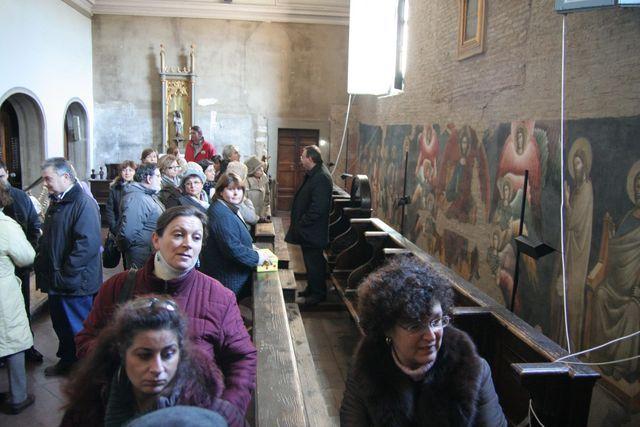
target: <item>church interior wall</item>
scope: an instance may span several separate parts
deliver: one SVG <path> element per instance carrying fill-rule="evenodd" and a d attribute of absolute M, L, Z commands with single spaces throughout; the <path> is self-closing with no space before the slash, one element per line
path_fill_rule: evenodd
<path fill-rule="evenodd" d="M 457 60 L 457 2 L 410 2 L 407 73 L 404 93 L 388 97 L 357 96 L 350 138 L 357 143 L 355 172 L 369 174 L 373 188 L 375 213 L 437 258 L 498 301 L 509 306 L 515 266 L 514 238 L 518 232 L 524 170 L 530 172 L 523 232 L 560 250 L 561 187 L 567 187 L 564 213 L 567 293 L 572 351 L 582 350 L 640 329 L 640 269 L 637 256 L 640 251 L 640 119 L 638 107 L 640 103 L 640 9 L 599 10 L 568 15 L 566 19 L 566 79 L 564 147 L 560 137 L 562 17 L 554 12 L 554 0 L 537 2 L 487 1 L 485 53 L 462 60 Z M 523 255 L 515 312 L 556 341 L 565 345 L 562 300 L 561 259 L 557 252 L 537 261 Z M 591 425 L 633 425 L 640 420 L 640 371 L 637 360 L 602 369 L 603 378 L 592 402 Z M 612 360 L 636 355 L 639 341 L 632 339 L 621 345 L 585 358 L 590 362 Z M 393 205 L 404 189 L 405 151 L 409 152 L 406 187 L 413 200 L 404 213 Z M 565 163 L 563 184 L 560 154 L 564 148 Z"/>
<path fill-rule="evenodd" d="M 216 99 L 213 105 L 196 105 L 194 122 L 203 128 L 205 138 L 212 141 L 218 150 L 230 142 L 239 145 L 244 156 L 267 150 L 275 159 L 277 127 L 313 127 L 320 130 L 320 137 L 328 140 L 330 125 L 329 119 L 331 106 L 346 102 L 346 67 L 347 27 L 327 25 L 272 23 L 243 21 L 96 15 L 93 20 L 95 111 L 96 118 L 94 159 L 98 165 L 115 158 L 138 158 L 142 148 L 152 144 L 156 148 L 161 147 L 161 86 L 159 74 L 160 43 L 165 45 L 167 67 L 186 66 L 191 43 L 196 45 L 196 99 Z"/>
<path fill-rule="evenodd" d="M 45 156 L 58 156 L 64 154 L 63 137 L 66 108 L 71 100 L 79 100 L 86 106 L 89 124 L 89 134 L 88 143 L 91 144 L 91 128 L 93 121 L 93 98 L 91 20 L 61 1 L 37 0 L 10 1 L 2 0 L 0 4 L 0 39 L 4 40 L 0 55 L 0 104 L 12 95 L 23 94 L 42 110 L 43 128 L 38 141 L 30 138 L 23 142 L 31 146 L 20 146 L 23 157 L 23 168 L 24 184 L 28 185 L 39 176 L 39 164 Z M 30 159 L 28 155 L 34 152 L 42 153 L 41 158 Z"/>

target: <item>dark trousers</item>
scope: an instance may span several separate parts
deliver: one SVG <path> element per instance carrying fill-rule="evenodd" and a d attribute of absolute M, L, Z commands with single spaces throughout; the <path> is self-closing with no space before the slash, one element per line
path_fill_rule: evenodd
<path fill-rule="evenodd" d="M 55 295 L 49 294 L 48 300 L 51 319 L 53 328 L 59 340 L 59 345 L 57 355 L 63 363 L 72 363 L 76 361 L 76 348 L 74 340 L 75 335 L 83 328 L 83 322 L 86 318 L 91 310 L 93 302 L 93 296 L 73 296 Z"/>
<path fill-rule="evenodd" d="M 14 270 L 16 275 L 21 281 L 21 290 L 23 295 L 25 306 L 26 313 L 31 326 L 30 301 L 30 269 L 20 269 L 22 268 Z"/>
<path fill-rule="evenodd" d="M 309 295 L 310 298 L 314 298 L 325 299 L 327 291 L 326 288 L 326 261 L 323 255 L 323 249 L 319 248 L 312 248 L 302 246 L 302 252 L 307 274 L 307 279 Z"/>

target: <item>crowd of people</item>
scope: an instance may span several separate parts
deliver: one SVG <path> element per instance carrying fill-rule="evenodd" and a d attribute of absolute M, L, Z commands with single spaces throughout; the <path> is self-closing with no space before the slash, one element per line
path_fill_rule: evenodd
<path fill-rule="evenodd" d="M 270 255 L 253 245 L 249 227 L 260 221 L 270 221 L 268 164 L 252 155 L 242 164 L 237 146 L 225 146 L 221 157 L 194 125 L 184 159 L 176 152 L 160 156 L 152 149 L 143 150 L 139 163 L 125 159 L 112 183 L 105 212 L 108 231 L 122 253 L 123 271 L 102 282 L 101 219 L 98 203 L 79 182 L 72 165 L 63 158 L 47 159 L 40 170 L 51 201 L 41 224 L 26 194 L 8 184 L 6 166 L 0 160 L 0 337 L 0 357 L 4 358 L 9 378 L 10 392 L 2 395 L 4 411 L 16 415 L 35 402 L 27 390 L 25 359 L 42 361 L 42 356 L 34 349 L 29 317 L 28 297 L 20 294 L 29 286 L 29 266 L 33 264 L 37 287 L 47 293 L 52 324 L 58 340 L 57 363 L 44 369 L 45 376 L 66 376 L 63 426 L 95 425 L 120 426 L 167 411 L 165 420 L 177 417 L 206 420 L 206 425 L 246 426 L 245 416 L 256 382 L 257 354 L 238 304 L 251 296 L 252 271 Z M 447 420 L 446 425 L 506 425 L 494 390 L 488 366 L 465 333 L 448 326 L 452 303 L 449 285 L 426 265 L 408 258 L 378 270 L 359 287 L 361 325 L 366 334 L 358 348 L 342 406 L 341 423 L 346 426 L 391 425 L 418 425 L 437 416 Z M 326 299 L 326 265 L 321 251 L 328 245 L 328 223 L 332 183 L 317 146 L 307 146 L 299 159 L 306 173 L 304 182 L 294 197 L 290 227 L 285 240 L 301 245 L 308 277 L 307 305 L 314 305 Z"/>

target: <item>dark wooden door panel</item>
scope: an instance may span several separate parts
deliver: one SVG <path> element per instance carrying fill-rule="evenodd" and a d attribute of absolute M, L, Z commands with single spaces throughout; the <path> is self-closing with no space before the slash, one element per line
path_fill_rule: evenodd
<path fill-rule="evenodd" d="M 291 205 L 296 191 L 303 181 L 305 172 L 300 163 L 301 150 L 306 146 L 311 145 L 318 145 L 319 135 L 319 130 L 299 129 L 279 129 L 278 134 L 278 164 L 277 181 L 278 185 L 277 198 L 277 209 L 287 211 L 291 209 Z"/>

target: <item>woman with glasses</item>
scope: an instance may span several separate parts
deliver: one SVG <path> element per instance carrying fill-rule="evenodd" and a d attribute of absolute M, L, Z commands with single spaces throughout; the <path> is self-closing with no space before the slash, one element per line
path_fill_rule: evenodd
<path fill-rule="evenodd" d="M 188 319 L 190 335 L 195 346 L 206 356 L 208 361 L 219 366 L 224 377 L 224 389 L 221 397 L 236 406 L 241 413 L 245 412 L 255 386 L 256 370 L 256 351 L 245 328 L 233 293 L 216 280 L 194 269 L 207 234 L 206 216 L 193 206 L 179 206 L 168 209 L 158 218 L 156 229 L 151 238 L 155 252 L 138 271 L 119 273 L 105 282 L 96 296 L 92 310 L 84 323 L 84 328 L 76 336 L 77 353 L 80 358 L 90 356 L 97 344 L 96 338 L 102 329 L 111 323 L 115 305 L 137 295 L 162 294 L 171 296 Z"/>
<path fill-rule="evenodd" d="M 206 179 L 204 174 L 198 166 L 198 169 L 187 169 L 183 176 L 182 176 L 180 188 L 182 194 L 176 202 L 182 206 L 193 206 L 199 209 L 205 215 L 210 204 L 208 195 L 203 190 L 204 183 Z"/>
<path fill-rule="evenodd" d="M 244 426 L 245 422 L 241 413 L 235 406 L 221 398 L 224 387 L 221 373 L 216 365 L 211 363 L 188 344 L 187 323 L 174 300 L 163 297 L 139 297 L 118 308 L 111 323 L 100 332 L 94 350 L 81 364 L 75 374 L 63 389 L 67 399 L 66 410 L 61 426 L 120 426 L 153 411 L 179 405 L 200 407 L 219 413 L 219 423 L 210 425 L 223 425 Z"/>
<path fill-rule="evenodd" d="M 490 369 L 486 361 L 479 356 L 472 341 L 467 334 L 449 325 L 453 301 L 453 293 L 447 280 L 422 261 L 410 256 L 399 256 L 367 277 L 358 288 L 359 323 L 365 334 L 358 346 L 348 378 L 340 412 L 341 426 L 419 426 L 428 425 L 451 426 L 507 426 L 492 382 Z"/>
<path fill-rule="evenodd" d="M 177 201 L 182 193 L 179 191 L 181 167 L 177 157 L 171 154 L 166 154 L 158 161 L 158 169 L 160 170 L 162 178 L 162 187 L 158 196 L 161 202 L 166 206 L 176 206 L 179 205 Z"/>

